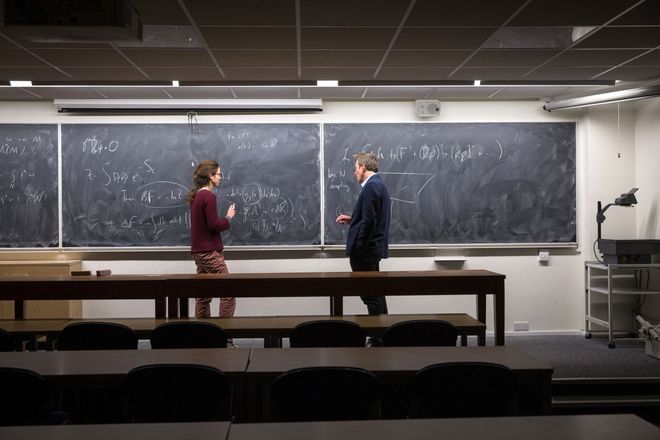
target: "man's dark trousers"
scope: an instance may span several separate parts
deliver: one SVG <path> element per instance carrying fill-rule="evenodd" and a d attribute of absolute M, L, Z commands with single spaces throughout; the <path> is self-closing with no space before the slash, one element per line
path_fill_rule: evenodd
<path fill-rule="evenodd" d="M 379 271 L 379 262 L 381 258 L 378 256 L 369 255 L 365 256 L 350 256 L 350 263 L 352 271 Z M 361 296 L 362 301 L 367 307 L 369 315 L 388 314 L 386 299 L 385 296 Z"/>

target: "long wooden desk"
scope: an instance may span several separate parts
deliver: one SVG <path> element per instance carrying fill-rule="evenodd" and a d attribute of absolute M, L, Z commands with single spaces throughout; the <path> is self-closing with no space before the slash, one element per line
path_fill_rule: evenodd
<path fill-rule="evenodd" d="M 75 299 L 88 300 L 111 299 L 150 299 L 155 301 L 155 317 L 166 317 L 166 278 L 161 275 L 113 275 L 101 277 L 93 276 L 63 276 L 6 276 L 0 277 L 0 300 L 52 300 Z M 21 319 L 25 316 L 16 316 L 17 319 Z"/>
<path fill-rule="evenodd" d="M 88 440 L 92 439 L 97 440 L 192 440 L 226 440 L 231 426 L 230 422 L 198 422 L 196 423 L 156 423 L 73 425 L 27 426 L 0 427 L 0 437 L 4 440 Z"/>
<path fill-rule="evenodd" d="M 249 387 L 247 393 L 246 402 L 252 402 L 258 406 L 249 408 L 249 415 L 256 420 L 269 419 L 266 404 L 269 386 L 277 376 L 291 369 L 316 366 L 345 366 L 362 368 L 374 373 L 382 384 L 406 384 L 417 371 L 429 365 L 446 362 L 477 361 L 499 363 L 511 368 L 519 378 L 519 410 L 521 414 L 549 414 L 551 407 L 551 385 L 552 367 L 539 361 L 516 347 L 488 347 L 377 347 L 365 349 L 361 348 L 306 348 L 284 349 L 263 349 L 253 350 L 247 370 L 246 383 Z"/>
<path fill-rule="evenodd" d="M 556 440 L 583 440 L 587 439 L 602 440 L 654 440 L 660 437 L 659 428 L 632 414 L 584 415 L 528 417 L 470 418 L 403 420 L 379 420 L 335 422 L 280 423 L 232 424 L 228 440 L 288 440 L 292 439 L 323 440 L 351 439 L 356 440 L 417 440 L 440 439 L 465 440 L 506 440 L 515 439 Z"/>
<path fill-rule="evenodd" d="M 249 273 L 218 275 L 200 275 L 192 274 L 170 275 L 113 275 L 101 277 L 93 276 L 22 276 L 0 277 L 0 300 L 59 299 L 153 299 L 155 303 L 155 317 L 164 318 L 166 314 L 166 302 L 170 317 L 177 317 L 181 306 L 182 315 L 187 316 L 187 301 L 180 300 L 212 292 L 214 297 L 307 297 L 326 296 L 331 298 L 331 315 L 336 316 L 343 314 L 343 296 L 410 295 L 476 295 L 477 320 L 486 325 L 486 295 L 493 295 L 495 339 L 496 345 L 504 345 L 505 275 L 483 270 L 443 270 L 437 271 L 350 272 L 281 273 Z"/>
<path fill-rule="evenodd" d="M 505 275 L 483 270 L 443 270 L 439 271 L 344 272 L 266 273 L 237 273 L 220 275 L 202 274 L 168 276 L 169 317 L 179 316 L 176 303 L 180 303 L 181 314 L 187 317 L 187 301 L 173 301 L 172 298 L 189 298 L 198 296 L 200 291 L 218 297 L 308 297 L 327 296 L 331 298 L 331 315 L 343 315 L 343 296 L 414 295 L 476 295 L 477 320 L 486 324 L 486 295 L 493 295 L 495 339 L 496 345 L 504 345 Z"/>

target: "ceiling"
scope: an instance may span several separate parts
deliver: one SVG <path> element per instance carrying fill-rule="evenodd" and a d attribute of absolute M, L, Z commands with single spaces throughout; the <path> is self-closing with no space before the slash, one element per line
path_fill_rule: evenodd
<path fill-rule="evenodd" d="M 437 99 L 446 100 L 548 100 L 642 86 L 660 84 L 660 1 L 654 0 L 193 0 L 20 0 L 4 0 L 4 12 L 0 18 L 0 100 L 27 100 L 122 98 L 315 98 L 349 100 Z M 132 15 L 133 30 L 111 25 L 104 21 L 107 7 L 128 5 Z M 337 87 L 315 87 L 315 80 L 338 80 L 352 85 Z M 8 87 L 9 80 L 32 80 L 34 87 Z M 39 10 L 44 3 L 55 5 L 56 10 Z M 180 80 L 181 87 L 171 87 L 171 80 Z M 73 25 L 52 26 L 69 20 Z M 480 80 L 483 85 L 475 87 L 473 81 Z M 520 87 L 523 82 L 533 86 Z"/>

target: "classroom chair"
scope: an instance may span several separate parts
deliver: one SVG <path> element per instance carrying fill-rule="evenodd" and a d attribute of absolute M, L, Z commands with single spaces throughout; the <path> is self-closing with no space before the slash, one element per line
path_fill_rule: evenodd
<path fill-rule="evenodd" d="M 410 418 L 471 417 L 481 417 L 507 415 L 517 415 L 517 409 L 513 407 L 517 396 L 518 384 L 517 376 L 508 367 L 499 364 L 482 362 L 449 362 L 428 366 L 417 372 L 413 378 L 411 387 L 412 399 Z"/>
<path fill-rule="evenodd" d="M 138 343 L 138 339 L 134 332 L 128 327 L 122 324 L 106 322 L 75 322 L 64 327 L 58 337 L 57 350 L 107 350 L 130 349 L 137 349 Z"/>
<path fill-rule="evenodd" d="M 155 328 L 151 335 L 151 349 L 158 349 L 187 348 L 226 348 L 228 339 L 227 335 L 222 328 L 215 324 L 207 322 L 193 321 L 176 321 L 161 324 Z"/>
<path fill-rule="evenodd" d="M 231 419 L 231 388 L 228 378 L 218 369 L 210 366 L 191 364 L 153 364 L 138 367 L 130 371 L 125 378 L 123 384 L 124 397 L 128 406 L 132 421 L 139 423 L 160 422 L 199 422 Z"/>
<path fill-rule="evenodd" d="M 12 334 L 3 329 L 0 329 L 0 352 L 8 352 L 15 351 L 16 345 L 15 339 Z"/>
<path fill-rule="evenodd" d="M 25 369 L 8 367 L 0 367 L 0 388 L 2 395 L 0 402 L 0 426 L 25 425 L 62 424 L 68 420 L 68 413 L 52 411 L 50 389 L 45 379 L 39 374 L 33 371 Z"/>
<path fill-rule="evenodd" d="M 310 321 L 299 324 L 293 328 L 290 334 L 290 347 L 294 348 L 309 347 L 364 347 L 366 338 L 365 332 L 360 325 L 353 322 L 340 320 L 318 320 L 314 321 Z"/>
<path fill-rule="evenodd" d="M 380 416 L 378 380 L 374 374 L 360 368 L 344 367 L 309 367 L 291 370 L 282 374 L 275 379 L 271 386 L 271 401 L 278 418 L 284 421 L 354 420 L 376 418 Z"/>
<path fill-rule="evenodd" d="M 416 346 L 456 346 L 457 338 L 457 329 L 450 323 L 443 320 L 410 320 L 394 324 L 386 329 L 383 335 L 383 345 L 391 347 Z"/>

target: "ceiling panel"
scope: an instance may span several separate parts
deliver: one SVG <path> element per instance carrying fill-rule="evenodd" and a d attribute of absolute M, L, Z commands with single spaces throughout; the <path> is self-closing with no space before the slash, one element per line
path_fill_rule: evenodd
<path fill-rule="evenodd" d="M 634 60 L 627 64 L 627 66 L 656 66 L 660 65 L 660 48 L 659 50 L 655 50 L 648 53 Z"/>
<path fill-rule="evenodd" d="M 64 74 L 53 68 L 47 67 L 0 67 L 0 81 L 17 80 L 46 81 L 61 81 L 72 80 L 72 78 Z"/>
<path fill-rule="evenodd" d="M 268 51 L 264 50 L 212 50 L 213 55 L 221 67 L 297 67 L 297 51 L 293 50 L 272 50 Z"/>
<path fill-rule="evenodd" d="M 390 68 L 388 67 L 380 70 L 376 79 L 381 80 L 409 80 L 413 79 L 416 81 L 422 81 L 426 80 L 430 81 L 445 80 L 452 71 L 452 68 L 398 68 L 394 67 Z"/>
<path fill-rule="evenodd" d="M 28 52 L 17 48 L 0 48 L 0 66 L 4 67 L 17 66 L 15 67 L 21 66 L 25 67 L 32 66 L 39 66 L 44 67 L 46 64 Z"/>
<path fill-rule="evenodd" d="M 185 0 L 184 3 L 198 25 L 203 26 L 209 25 L 218 26 L 228 25 L 233 26 L 296 26 L 294 6 L 295 2 L 291 0 L 239 0 Z"/>
<path fill-rule="evenodd" d="M 385 50 L 388 46 L 395 33 L 395 29 L 391 28 L 302 28 L 301 35 L 301 44 L 303 50 L 312 49 L 376 49 Z"/>
<path fill-rule="evenodd" d="M 542 0 L 533 0 L 530 5 L 523 9 L 508 25 L 513 26 L 599 26 L 604 24 L 626 9 L 640 0 Z"/>
<path fill-rule="evenodd" d="M 30 94 L 24 90 L 20 88 L 14 87 L 0 87 L 0 100 L 33 100 L 37 99 L 35 96 Z"/>
<path fill-rule="evenodd" d="M 522 76 L 530 70 L 529 68 L 516 68 L 512 67 L 510 68 L 506 67 L 498 68 L 489 67 L 487 68 L 461 68 L 456 73 L 451 76 L 451 79 L 460 80 L 519 80 L 524 78 Z"/>
<path fill-rule="evenodd" d="M 334 66 L 345 67 L 367 67 L 374 68 L 378 66 L 385 52 L 381 50 L 377 51 L 361 50 L 314 50 L 302 51 L 302 67 L 330 67 Z"/>
<path fill-rule="evenodd" d="M 623 79 L 631 81 L 649 81 L 660 77 L 660 66 L 646 67 L 633 67 L 623 66 L 603 74 L 598 79 L 615 80 Z"/>
<path fill-rule="evenodd" d="M 122 49 L 122 53 L 126 55 L 133 63 L 140 67 L 167 67 L 172 66 L 174 60 L 176 60 L 176 64 L 187 66 L 192 68 L 201 67 L 214 67 L 212 60 L 207 51 L 203 49 Z"/>
<path fill-rule="evenodd" d="M 610 27 L 603 28 L 576 45 L 575 48 L 644 48 L 648 49 L 657 47 L 660 43 L 660 27 Z"/>
<path fill-rule="evenodd" d="M 572 81 L 590 79 L 603 72 L 607 68 L 599 67 L 543 67 L 524 76 L 523 79 L 530 80 L 560 80 Z M 600 80 L 604 78 L 596 78 Z"/>
<path fill-rule="evenodd" d="M 116 67 L 130 67 L 130 63 L 115 50 L 107 48 L 98 48 L 94 49 L 84 48 L 63 48 L 43 49 L 35 48 L 31 51 L 53 65 L 60 67 L 72 67 L 76 66 L 99 67 L 113 66 Z"/>
<path fill-rule="evenodd" d="M 372 68 L 350 68 L 332 67 L 326 68 L 322 67 L 318 68 L 311 67 L 311 68 L 302 68 L 302 80 L 364 80 L 364 78 L 373 79 L 376 69 Z"/>
<path fill-rule="evenodd" d="M 660 17 L 660 3 L 656 0 L 646 0 L 646 1 L 621 17 L 612 23 L 614 25 L 658 25 L 658 17 Z"/>
<path fill-rule="evenodd" d="M 72 75 L 74 81 L 115 81 L 119 78 L 128 81 L 145 81 L 151 79 L 146 77 L 136 69 L 132 68 L 114 67 L 70 67 L 65 69 L 68 74 Z M 70 78 L 64 78 L 70 80 Z"/>
<path fill-rule="evenodd" d="M 161 81 L 171 81 L 175 80 L 182 81 L 221 81 L 225 79 L 217 68 L 213 67 L 203 68 L 192 68 L 178 67 L 176 68 L 145 68 L 141 69 L 148 75 L 149 80 Z"/>
<path fill-rule="evenodd" d="M 403 28 L 394 46 L 395 49 L 476 49 L 497 29 L 493 28 L 476 27 L 474 28 Z"/>
<path fill-rule="evenodd" d="M 359 1 L 351 0 L 302 0 L 301 5 L 302 26 L 398 26 L 402 20 L 411 0 L 363 0 Z"/>
<path fill-rule="evenodd" d="M 499 0 L 495 1 L 473 0 L 463 0 L 451 2 L 441 2 L 437 0 L 417 0 L 411 14 L 406 22 L 406 26 L 463 26 L 467 27 L 478 26 L 499 26 L 524 3 L 524 0 Z"/>
<path fill-rule="evenodd" d="M 227 80 L 232 81 L 276 81 L 280 80 L 284 81 L 293 78 L 297 78 L 297 69 L 293 68 L 232 68 L 223 68 L 223 71 Z"/>
<path fill-rule="evenodd" d="M 559 50 L 545 49 L 532 50 L 520 49 L 503 49 L 499 50 L 485 49 L 477 52 L 473 57 L 469 59 L 465 65 L 467 67 L 484 67 L 507 66 L 515 67 L 518 66 L 535 66 L 548 60 L 559 53 Z"/>
<path fill-rule="evenodd" d="M 200 30 L 209 48 L 214 49 L 232 49 L 236 50 L 245 49 L 291 49 L 296 47 L 296 33 L 295 28 L 255 27 L 217 28 L 205 27 Z"/>
<path fill-rule="evenodd" d="M 469 50 L 393 50 L 388 54 L 383 67 L 457 67 L 467 59 L 474 51 Z"/>
<path fill-rule="evenodd" d="M 616 49 L 593 50 L 583 49 L 578 50 L 569 50 L 564 52 L 546 64 L 550 66 L 615 66 L 625 62 L 644 52 L 644 50 Z"/>

